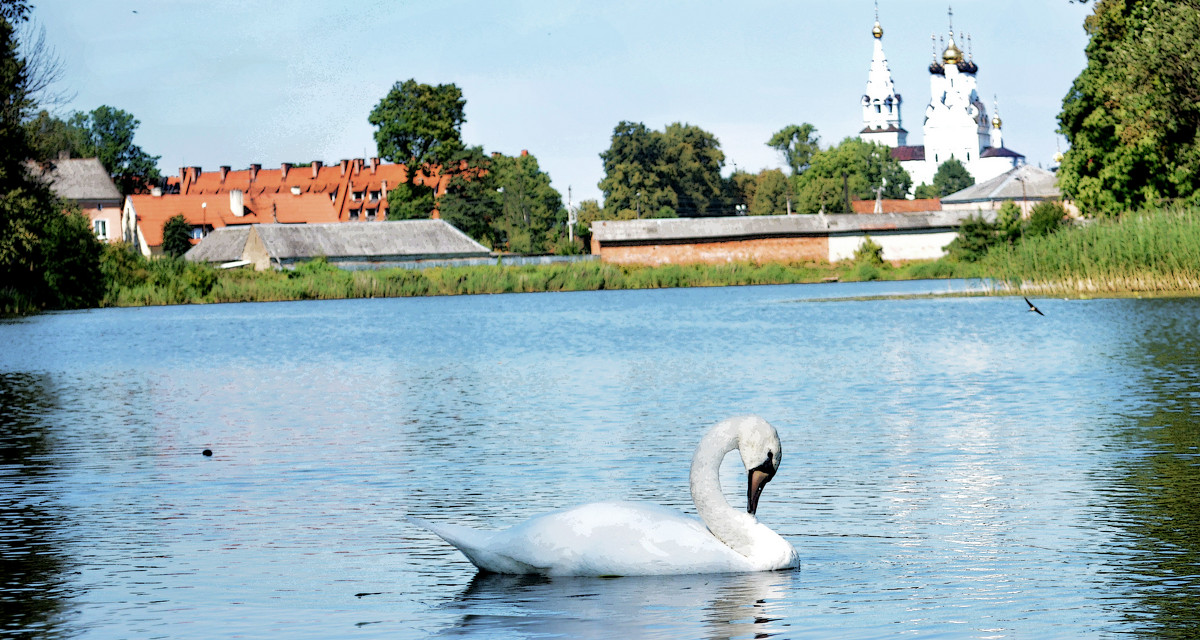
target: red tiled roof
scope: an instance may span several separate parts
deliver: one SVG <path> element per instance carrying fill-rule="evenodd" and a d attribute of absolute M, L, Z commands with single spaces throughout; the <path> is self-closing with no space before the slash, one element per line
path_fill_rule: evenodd
<path fill-rule="evenodd" d="M 899 161 L 925 160 L 925 149 L 923 145 L 917 145 L 915 146 L 899 146 L 891 149 L 891 157 Z"/>
<path fill-rule="evenodd" d="M 349 209 L 361 207 L 360 202 L 349 199 L 350 191 L 364 191 L 364 202 L 368 199 L 371 191 L 381 191 L 381 197 L 377 202 L 380 217 L 384 216 L 387 208 L 386 191 L 408 180 L 408 170 L 406 165 L 383 163 L 373 158 L 348 160 L 329 166 L 318 163 L 305 167 L 292 166 L 267 169 L 254 165 L 247 169 L 231 170 L 224 167 L 216 171 L 203 171 L 198 167 L 185 167 L 180 169 L 180 175 L 167 178 L 168 187 L 177 187 L 179 195 L 217 195 L 239 190 L 251 197 L 279 194 L 289 194 L 293 188 L 298 188 L 302 194 L 321 194 L 332 200 L 337 216 L 335 221 L 349 220 Z M 420 171 L 415 178 L 417 183 L 434 188 L 438 194 L 444 193 L 450 180 L 450 175 L 428 175 Z"/>
<path fill-rule="evenodd" d="M 237 216 L 232 212 L 229 194 L 198 194 L 188 195 L 168 194 L 160 196 L 146 195 L 128 196 L 129 203 L 137 217 L 137 223 L 146 244 L 153 247 L 161 245 L 163 227 L 167 220 L 176 215 L 183 215 L 188 224 L 195 226 L 206 225 L 215 228 L 236 225 L 260 223 L 324 223 L 337 222 L 338 218 L 329 197 L 324 194 L 302 193 L 298 195 L 288 192 L 281 194 L 265 194 L 243 197 L 245 215 Z"/>
<path fill-rule="evenodd" d="M 910 213 L 940 211 L 942 207 L 939 199 L 934 198 L 930 199 L 882 199 L 882 213 Z M 851 202 L 854 213 L 859 214 L 867 214 L 874 213 L 875 200 L 860 200 Z"/>

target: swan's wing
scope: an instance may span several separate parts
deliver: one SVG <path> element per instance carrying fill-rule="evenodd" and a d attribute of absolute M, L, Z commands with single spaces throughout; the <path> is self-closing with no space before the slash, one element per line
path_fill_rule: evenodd
<path fill-rule="evenodd" d="M 751 569 L 745 558 L 715 538 L 699 520 L 660 506 L 639 503 L 611 502 L 589 504 L 532 518 L 507 530 L 496 532 L 489 547 L 501 551 L 507 557 L 527 565 L 542 567 L 539 571 L 553 575 L 655 575 L 744 571 Z"/>
<path fill-rule="evenodd" d="M 405 518 L 410 522 L 432 532 L 455 547 L 466 556 L 469 561 L 482 570 L 496 573 L 515 574 L 544 573 L 546 568 L 531 565 L 505 554 L 502 550 L 491 548 L 497 532 L 477 530 L 459 525 L 444 523 L 434 523 L 412 516 Z"/>

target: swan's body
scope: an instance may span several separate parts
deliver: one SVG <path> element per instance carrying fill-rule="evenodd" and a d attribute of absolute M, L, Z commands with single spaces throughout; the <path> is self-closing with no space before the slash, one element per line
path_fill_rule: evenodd
<path fill-rule="evenodd" d="M 693 500 L 703 521 L 661 506 L 628 502 L 592 503 L 535 517 L 503 531 L 482 531 L 451 524 L 438 524 L 410 518 L 458 548 L 471 562 L 484 571 L 512 574 L 537 573 L 552 575 L 650 575 L 760 571 L 793 568 L 799 563 L 793 546 L 753 516 L 762 486 L 773 476 L 782 454 L 775 429 L 755 415 L 729 419 L 713 426 L 701 441 L 693 458 L 690 481 Z M 723 457 L 737 447 L 749 472 L 748 513 L 730 507 L 721 491 L 717 475 Z"/>

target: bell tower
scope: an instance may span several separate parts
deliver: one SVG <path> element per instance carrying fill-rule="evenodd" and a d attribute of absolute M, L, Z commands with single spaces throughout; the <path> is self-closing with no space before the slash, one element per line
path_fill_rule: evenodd
<path fill-rule="evenodd" d="M 865 93 L 860 100 L 863 111 L 863 128 L 858 135 L 863 141 L 880 143 L 892 147 L 907 145 L 907 132 L 901 125 L 901 96 L 896 91 L 882 44 L 883 30 L 878 18 L 878 2 L 875 4 L 875 21 L 872 31 L 874 42 L 874 50 Z"/>

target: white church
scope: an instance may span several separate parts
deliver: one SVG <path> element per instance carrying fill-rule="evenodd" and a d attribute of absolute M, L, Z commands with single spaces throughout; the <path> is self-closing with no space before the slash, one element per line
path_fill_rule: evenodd
<path fill-rule="evenodd" d="M 979 184 L 1024 164 L 1024 156 L 1003 146 L 999 113 L 989 120 L 987 110 L 977 94 L 977 66 L 970 55 L 960 50 L 954 39 L 952 23 L 948 40 L 939 60 L 936 55 L 930 66 L 930 101 L 925 110 L 923 129 L 923 145 L 908 145 L 901 118 L 901 96 L 896 91 L 882 44 L 883 30 L 877 17 L 873 28 L 874 52 L 865 93 L 861 99 L 864 126 L 859 135 L 862 140 L 891 146 L 891 154 L 911 176 L 913 188 L 921 184 L 931 184 L 938 167 L 952 156 L 961 162 Z"/>

